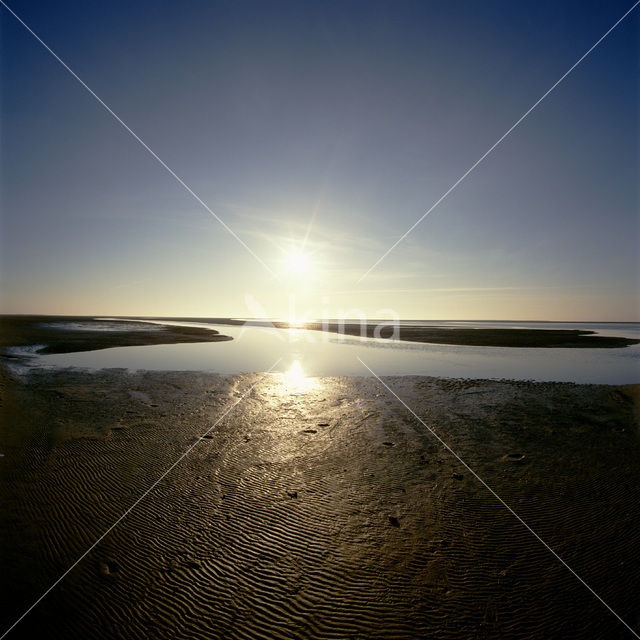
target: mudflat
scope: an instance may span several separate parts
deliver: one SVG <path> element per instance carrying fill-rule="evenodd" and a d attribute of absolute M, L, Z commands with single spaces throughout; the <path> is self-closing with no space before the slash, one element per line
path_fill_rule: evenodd
<path fill-rule="evenodd" d="M 353 336 L 449 345 L 530 348 L 621 348 L 637 344 L 640 340 L 623 336 L 598 335 L 594 331 L 581 329 L 477 328 L 472 327 L 403 325 L 399 327 L 381 323 L 327 322 L 307 322 L 300 324 L 279 321 L 241 320 L 228 318 L 134 317 L 110 320 L 109 325 L 120 325 L 119 330 L 110 332 L 92 330 L 91 325 L 99 321 L 89 317 L 0 316 L 0 346 L 41 344 L 39 353 L 61 353 L 93 350 L 119 346 L 133 346 L 182 342 L 197 342 L 231 340 L 229 336 L 222 335 L 216 330 L 195 326 L 175 326 L 171 322 L 194 322 L 233 326 L 265 326 L 286 329 L 293 327 Z M 71 322 L 79 326 L 73 332 L 65 329 Z M 170 323 L 166 325 L 149 324 L 148 320 Z"/>
<path fill-rule="evenodd" d="M 597 335 L 594 331 L 573 329 L 484 328 L 403 326 L 396 328 L 390 325 L 383 325 L 348 323 L 305 323 L 304 328 L 309 330 L 324 331 L 356 336 L 438 344 L 499 347 L 536 348 L 617 348 L 638 344 L 640 340 L 619 336 L 609 336 Z M 289 328 L 291 324 L 278 322 L 274 324 L 279 328 Z"/>
<path fill-rule="evenodd" d="M 1 567 L 3 585 L 2 628 L 8 628 L 72 565 L 83 558 L 11 632 L 8 638 L 34 637 L 34 633 L 58 638 L 630 638 L 631 632 L 409 412 L 372 378 L 311 378 L 291 381 L 285 374 L 230 376 L 182 372 L 34 370 L 22 379 L 3 369 L 0 443 Z M 456 453 L 636 631 L 640 631 L 640 603 L 636 582 L 640 571 L 640 469 L 638 385 L 613 386 L 400 377 L 383 379 Z"/>
<path fill-rule="evenodd" d="M 137 323 L 118 321 L 105 323 L 105 329 L 98 328 L 100 323 L 91 317 L 51 316 L 0 316 L 0 352 L 5 358 L 11 356 L 10 347 L 34 347 L 36 352 L 42 354 L 66 353 L 97 350 L 115 347 L 183 343 L 228 341 L 233 339 L 210 328 L 162 325 L 141 322 Z"/>

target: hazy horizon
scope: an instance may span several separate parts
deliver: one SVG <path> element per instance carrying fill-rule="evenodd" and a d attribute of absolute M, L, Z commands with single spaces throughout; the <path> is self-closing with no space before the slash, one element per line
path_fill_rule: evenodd
<path fill-rule="evenodd" d="M 31 317 L 75 318 L 110 319 L 157 320 L 194 321 L 228 320 L 278 322 L 305 322 L 309 323 L 330 322 L 363 322 L 372 324 L 378 322 L 392 322 L 397 318 L 389 317 L 366 317 L 362 319 L 355 316 L 343 316 L 329 317 L 317 316 L 297 319 L 284 316 L 223 316 L 219 314 L 204 316 L 161 315 L 121 314 L 88 314 L 14 313 L 2 312 L 0 316 Z M 510 322 L 519 323 L 580 324 L 639 324 L 640 320 L 600 320 L 596 319 L 582 320 L 569 319 L 565 320 L 558 320 L 523 318 L 434 318 L 401 317 L 397 319 L 403 323 L 412 322 L 451 322 L 506 323 Z"/>

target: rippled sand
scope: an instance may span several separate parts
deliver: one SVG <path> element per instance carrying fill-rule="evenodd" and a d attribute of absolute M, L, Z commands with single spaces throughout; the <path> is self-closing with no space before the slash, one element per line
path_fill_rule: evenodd
<path fill-rule="evenodd" d="M 278 374 L 268 375 L 203 439 L 199 438 L 261 377 L 112 371 L 88 372 L 37 372 L 21 383 L 4 377 L 0 444 L 2 484 L 2 629 L 10 626 L 192 443 L 197 445 L 7 637 L 118 638 L 627 638 L 633 635 L 373 378 L 297 379 Z M 638 388 L 415 378 L 384 379 L 410 405 L 632 627 L 640 631 L 640 460 L 637 409 Z"/>

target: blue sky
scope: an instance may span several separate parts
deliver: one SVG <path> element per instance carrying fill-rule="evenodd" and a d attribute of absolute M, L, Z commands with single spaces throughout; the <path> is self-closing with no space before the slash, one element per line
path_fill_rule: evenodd
<path fill-rule="evenodd" d="M 629 2 L 171 2 L 105 3 L 16 1 L 8 5 L 271 267 L 277 280 L 171 177 L 4 8 L 2 12 L 2 246 L 0 279 L 3 312 L 93 314 L 246 316 L 251 298 L 270 316 L 298 315 L 336 315 L 356 308 L 375 318 L 388 308 L 405 318 L 599 320 L 638 320 L 638 305 L 638 8 L 631 14 L 479 167 L 359 284 L 358 279 L 633 3 Z M 289 265 L 288 255 L 299 250 L 308 258 L 305 273 Z"/>

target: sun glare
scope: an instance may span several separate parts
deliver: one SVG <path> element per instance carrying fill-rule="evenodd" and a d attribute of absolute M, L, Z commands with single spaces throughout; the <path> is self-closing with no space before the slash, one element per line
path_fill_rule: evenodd
<path fill-rule="evenodd" d="M 283 374 L 283 391 L 286 393 L 292 393 L 309 391 L 314 388 L 316 384 L 316 380 L 307 376 L 301 365 L 300 361 L 294 360 L 289 367 Z"/>
<path fill-rule="evenodd" d="M 287 381 L 290 385 L 295 386 L 302 384 L 305 378 L 304 372 L 299 361 L 295 360 L 286 372 Z"/>
<path fill-rule="evenodd" d="M 305 254 L 299 251 L 296 251 L 289 254 L 286 259 L 286 267 L 288 272 L 293 275 L 302 276 L 309 272 L 309 259 Z"/>

